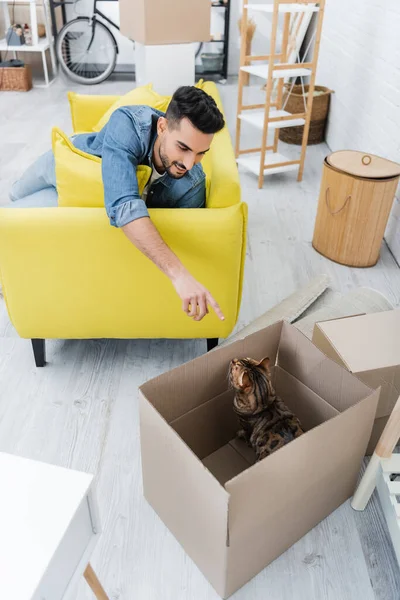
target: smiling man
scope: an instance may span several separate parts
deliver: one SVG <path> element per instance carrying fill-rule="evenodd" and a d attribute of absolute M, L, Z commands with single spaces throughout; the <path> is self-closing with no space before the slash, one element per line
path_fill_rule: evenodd
<path fill-rule="evenodd" d="M 205 176 L 200 161 L 209 149 L 214 134 L 224 127 L 224 119 L 213 98 L 200 89 L 190 86 L 183 86 L 175 92 L 165 114 L 147 106 L 127 106 L 117 109 L 100 132 L 73 136 L 72 143 L 80 150 L 102 158 L 102 175 L 104 190 L 105 206 L 111 225 L 122 229 L 131 242 L 157 266 L 171 281 L 182 302 L 182 309 L 195 320 L 201 320 L 208 312 L 208 305 L 211 305 L 220 319 L 224 318 L 220 307 L 207 289 L 193 277 L 163 240 L 149 217 L 148 208 L 201 208 L 205 206 Z M 15 206 L 57 206 L 57 198 L 54 157 L 51 151 L 39 158 L 12 187 L 10 197 Z M 146 165 L 152 168 L 152 174 L 144 191 L 140 197 L 136 170 L 139 165 Z"/>

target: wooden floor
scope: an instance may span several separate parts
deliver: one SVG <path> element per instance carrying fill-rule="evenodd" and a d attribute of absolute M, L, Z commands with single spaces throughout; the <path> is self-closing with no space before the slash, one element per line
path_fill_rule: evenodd
<path fill-rule="evenodd" d="M 43 369 L 35 369 L 29 341 L 20 339 L 9 322 L 2 299 L 0 299 L 0 450 L 69 467 L 96 473 L 100 508 L 104 529 L 92 562 L 112 600 L 217 600 L 218 596 L 142 497 L 137 400 L 137 387 L 145 380 L 204 353 L 204 341 L 112 341 L 48 341 L 48 365 Z M 237 329 L 248 323 L 319 273 L 330 274 L 335 290 L 345 292 L 357 286 L 370 286 L 384 293 L 393 304 L 400 304 L 400 270 L 385 244 L 379 263 L 372 269 L 350 269 L 328 261 L 313 250 L 311 243 L 323 158 L 329 151 L 325 145 L 319 145 L 308 150 L 303 183 L 297 183 L 295 174 L 275 175 L 267 179 L 263 190 L 258 190 L 255 176 L 242 173 L 243 199 L 249 204 L 249 238 L 242 309 Z M 400 600 L 400 572 L 391 547 L 379 503 L 375 496 L 365 513 L 354 513 L 347 502 L 232 597 L 238 600 Z M 48 89 L 35 89 L 28 93 L 0 93 L 0 204 L 7 203 L 7 191 L 12 181 L 37 155 L 50 147 L 50 131 L 53 124 L 71 132 L 66 89 L 80 89 L 85 93 L 122 93 L 134 87 L 130 82 L 112 81 L 97 87 L 81 88 L 60 79 Z M 230 127 L 234 126 L 236 84 L 220 87 Z M 76 594 L 77 600 L 93 598 L 83 580 Z M 248 128 L 243 141 L 254 148 L 257 132 Z M 286 150 L 295 156 L 299 148 L 293 147 Z M 249 92 L 257 96 L 258 88 Z"/>

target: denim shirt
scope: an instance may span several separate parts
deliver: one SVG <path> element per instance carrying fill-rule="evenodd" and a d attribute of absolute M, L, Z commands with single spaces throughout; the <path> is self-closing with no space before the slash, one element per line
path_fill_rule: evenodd
<path fill-rule="evenodd" d="M 101 158 L 105 205 L 111 225 L 121 227 L 136 219 L 149 216 L 148 208 L 201 208 L 205 206 L 205 175 L 200 164 L 197 164 L 180 179 L 174 179 L 166 173 L 153 183 L 147 195 L 146 203 L 140 198 L 136 170 L 138 165 L 150 166 L 154 143 L 157 137 L 157 121 L 164 113 L 146 106 L 126 106 L 115 110 L 106 124 L 99 133 L 78 134 L 72 140 L 73 145 L 82 151 Z"/>

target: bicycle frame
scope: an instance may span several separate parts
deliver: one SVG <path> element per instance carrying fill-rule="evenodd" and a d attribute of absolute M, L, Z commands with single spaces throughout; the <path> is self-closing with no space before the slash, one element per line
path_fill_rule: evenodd
<path fill-rule="evenodd" d="M 120 30 L 120 27 L 99 9 L 97 7 L 97 3 L 100 1 L 106 1 L 104 0 L 94 0 L 94 3 L 93 16 L 97 14 L 103 19 L 108 22 L 111 26 L 115 27 L 118 30 Z M 106 0 L 109 1 L 119 1 L 117 0 Z"/>
<path fill-rule="evenodd" d="M 93 42 L 95 31 L 96 15 L 98 15 L 112 26 L 119 30 L 121 28 L 99 9 L 97 8 L 97 4 L 99 0 L 94 0 L 93 9 L 93 14 L 89 17 L 91 21 L 92 29 L 92 33 L 90 41 L 88 45 L 87 50 L 89 51 Z M 107 0 L 110 1 L 119 1 L 117 0 Z"/>

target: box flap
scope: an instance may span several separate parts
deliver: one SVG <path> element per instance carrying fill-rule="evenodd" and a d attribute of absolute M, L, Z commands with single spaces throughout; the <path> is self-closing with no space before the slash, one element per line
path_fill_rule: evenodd
<path fill-rule="evenodd" d="M 368 386 L 375 389 L 381 387 L 380 399 L 376 415 L 376 418 L 384 417 L 390 415 L 400 395 L 400 366 L 395 367 L 389 367 L 380 369 L 357 373 L 357 377 L 361 379 Z"/>
<path fill-rule="evenodd" d="M 229 442 L 235 436 L 239 426 L 237 417 L 233 409 L 233 404 L 234 390 L 227 390 L 226 392 L 212 399 L 175 420 L 171 421 L 170 425 L 200 459 L 208 456 Z"/>
<path fill-rule="evenodd" d="M 242 439 L 235 437 L 229 442 L 232 447 L 245 459 L 247 463 L 251 465 L 256 462 L 256 455 L 252 447 L 248 446 L 246 442 Z"/>
<path fill-rule="evenodd" d="M 310 431 L 245 471 L 224 485 L 231 496 L 229 503 L 229 526 L 228 579 L 227 594 L 231 593 L 241 584 L 252 577 L 292 545 L 354 493 L 361 464 L 371 432 L 379 393 L 375 391 L 349 409 Z"/>
<path fill-rule="evenodd" d="M 315 323 L 317 324 L 342 320 L 355 317 L 358 316 L 362 316 L 366 314 L 367 313 L 363 312 L 361 313 L 354 313 L 346 315 L 333 318 L 328 318 L 321 320 L 319 320 Z"/>
<path fill-rule="evenodd" d="M 141 393 L 139 392 L 140 410 L 141 453 L 143 477 L 143 489 L 145 497 L 166 525 L 218 592 L 223 595 L 225 588 L 228 494 L 220 484 Z"/>
<path fill-rule="evenodd" d="M 280 343 L 278 357 L 278 365 L 303 383 L 337 410 L 342 411 L 353 405 L 370 393 L 371 389 L 341 366 L 329 358 L 298 330 L 292 325 L 284 323 Z M 346 319 L 347 324 L 351 319 Z"/>
<path fill-rule="evenodd" d="M 296 378 L 277 366 L 276 369 L 276 391 L 288 407 L 299 418 L 304 430 L 307 431 L 315 427 L 337 415 L 339 411 Z"/>
<path fill-rule="evenodd" d="M 325 333 L 320 326 L 321 322 L 317 322 L 314 326 L 312 337 L 312 341 L 315 346 L 323 352 L 326 356 L 347 369 L 348 368 L 341 356 L 337 351 L 328 338 Z"/>
<path fill-rule="evenodd" d="M 249 467 L 251 463 L 248 462 L 241 454 L 236 451 L 232 445 L 228 443 L 207 457 L 202 462 L 207 468 L 222 485 L 227 481 L 231 479 Z"/>
<path fill-rule="evenodd" d="M 400 365 L 400 309 L 386 311 L 337 320 L 319 323 L 318 326 L 331 343 L 349 370 L 354 373 Z"/>
<path fill-rule="evenodd" d="M 155 378 L 142 385 L 139 389 L 149 401 L 169 423 L 174 420 L 227 390 L 227 378 L 229 363 L 232 358 L 250 356 L 256 359 L 269 355 L 272 365 L 275 361 L 283 322 L 278 322 L 241 340 L 215 350 Z"/>

